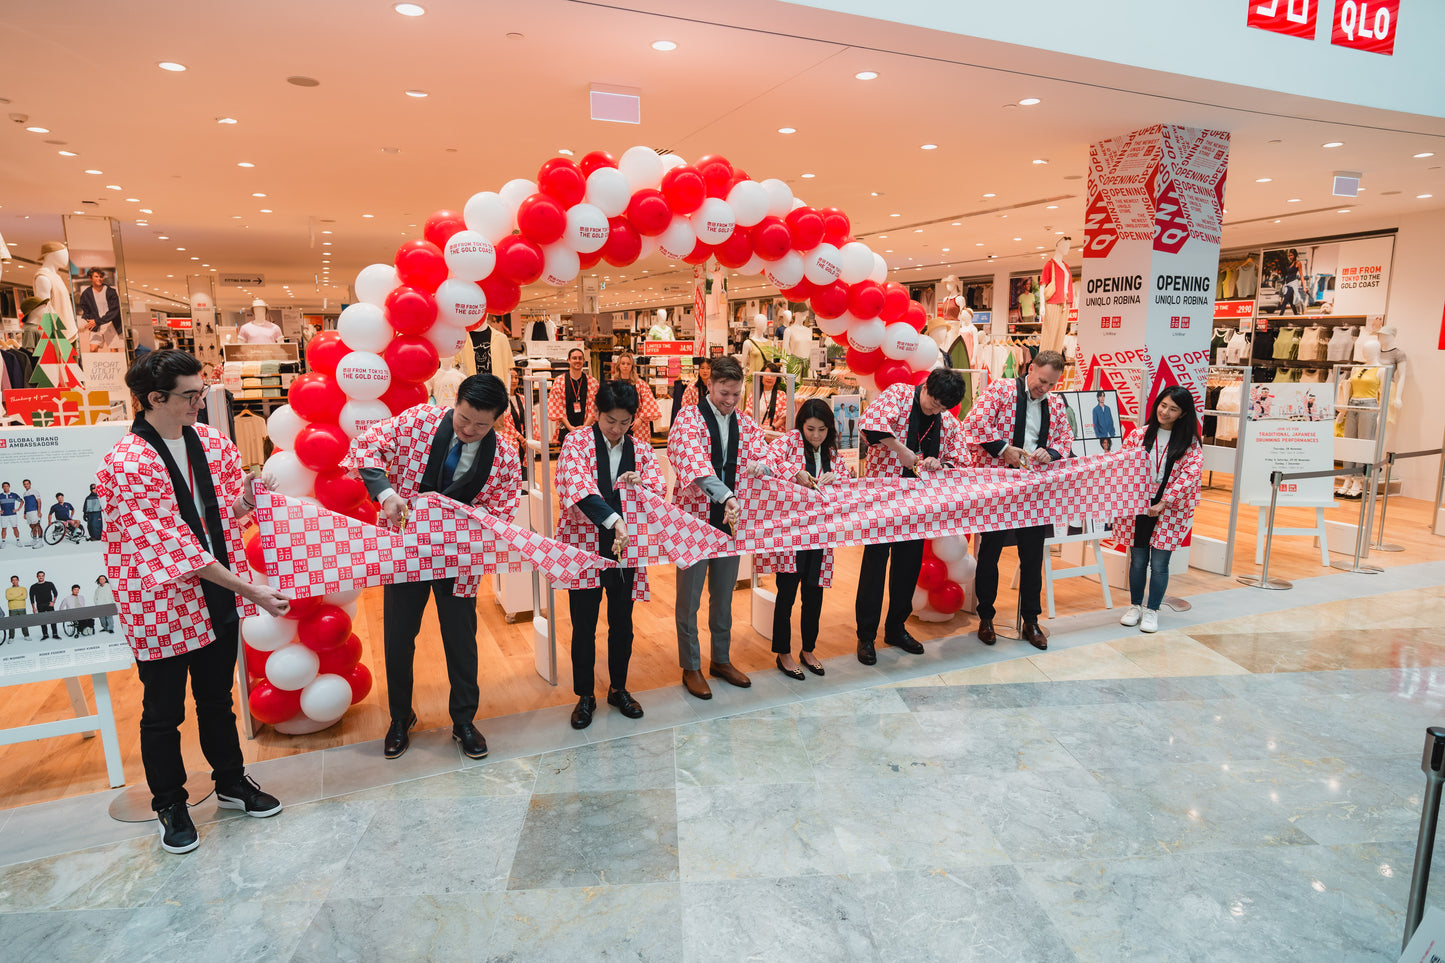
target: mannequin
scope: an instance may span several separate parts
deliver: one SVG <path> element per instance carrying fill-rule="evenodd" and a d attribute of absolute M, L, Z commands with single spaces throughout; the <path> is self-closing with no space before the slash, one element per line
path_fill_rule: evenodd
<path fill-rule="evenodd" d="M 752 375 L 762 370 L 769 359 L 761 347 L 767 340 L 767 319 L 765 314 L 759 313 L 754 316 L 751 326 L 752 332 L 742 345 L 742 361 L 749 386 L 752 382 Z"/>
<path fill-rule="evenodd" d="M 281 328 L 267 319 L 265 302 L 258 298 L 252 303 L 253 318 L 240 327 L 239 340 L 247 344 L 278 344 L 284 339 Z"/>
<path fill-rule="evenodd" d="M 1377 337 L 1379 345 L 1379 364 L 1391 366 L 1390 407 L 1387 419 L 1393 421 L 1401 408 L 1406 380 L 1406 368 L 1407 356 L 1396 344 L 1396 328 L 1392 325 L 1386 325 L 1378 331 Z"/>
<path fill-rule="evenodd" d="M 1071 240 L 1070 236 L 1062 236 L 1056 243 L 1054 256 L 1044 266 L 1042 274 L 1044 309 L 1040 350 L 1058 351 L 1062 349 L 1067 316 L 1074 299 L 1072 274 L 1066 262 Z"/>
<path fill-rule="evenodd" d="M 441 406 L 450 407 L 455 406 L 458 389 L 464 379 L 462 372 L 457 368 L 454 357 L 440 359 L 440 366 L 430 385 L 430 393 L 435 403 Z"/>
<path fill-rule="evenodd" d="M 1378 347 L 1378 333 L 1383 326 L 1383 316 L 1372 316 L 1368 318 L 1363 332 L 1359 333 L 1356 339 L 1352 360 L 1358 363 L 1364 363 L 1366 359 L 1364 351 L 1366 342 L 1374 342 Z"/>
<path fill-rule="evenodd" d="M 655 311 L 654 322 L 647 334 L 646 340 L 653 340 L 668 341 L 675 340 L 673 329 L 667 322 L 667 309 L 660 308 Z"/>
<path fill-rule="evenodd" d="M 1381 387 L 1380 348 L 1377 339 L 1361 337 L 1359 346 L 1364 356 L 1364 363 L 1354 368 L 1348 380 L 1342 383 L 1345 404 L 1340 406 L 1338 418 L 1343 423 L 1343 437 L 1370 439 L 1376 438 Z M 1357 475 L 1348 479 L 1336 492 L 1339 497 L 1358 498 L 1363 496 L 1363 483 Z M 1345 469 L 1360 467 L 1360 463 L 1345 461 L 1341 463 Z"/>
<path fill-rule="evenodd" d="M 792 316 L 785 330 L 783 340 L 783 350 L 785 354 L 805 359 L 809 358 L 813 347 L 813 339 L 808 312 L 799 312 Z"/>
<path fill-rule="evenodd" d="M 1023 292 L 1021 292 L 1018 300 L 1022 322 L 1033 322 L 1036 318 L 1037 309 L 1036 284 L 1034 278 L 1029 278 Z"/>
<path fill-rule="evenodd" d="M 37 297 L 31 297 L 23 300 L 20 306 L 21 319 L 22 323 L 20 338 L 21 348 L 28 354 L 33 353 L 41 338 L 40 319 L 48 304 L 48 300 Z"/>
<path fill-rule="evenodd" d="M 760 312 L 753 315 L 750 325 L 751 336 L 761 340 L 767 337 L 768 320 L 766 314 Z"/>
<path fill-rule="evenodd" d="M 33 282 L 33 289 L 36 297 L 49 300 L 51 309 L 60 320 L 62 330 L 67 340 L 74 341 L 77 332 L 75 308 L 72 299 L 69 281 L 69 253 L 63 242 L 52 241 L 43 243 L 41 250 L 41 267 L 36 271 Z"/>
<path fill-rule="evenodd" d="M 514 358 L 510 343 L 510 334 L 506 327 L 506 316 L 488 315 L 487 324 L 476 330 L 468 332 L 469 339 L 473 352 L 476 372 L 492 373 L 500 377 L 514 368 Z"/>
<path fill-rule="evenodd" d="M 941 355 L 947 354 L 964 329 L 971 328 L 972 312 L 966 307 L 962 292 L 961 284 L 956 276 L 950 275 L 942 280 L 944 295 L 938 304 L 938 316 L 930 320 L 924 332 L 939 345 Z"/>

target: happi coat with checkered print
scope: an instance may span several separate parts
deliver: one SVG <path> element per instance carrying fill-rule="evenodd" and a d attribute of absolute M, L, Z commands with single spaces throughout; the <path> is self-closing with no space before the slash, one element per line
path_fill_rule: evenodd
<path fill-rule="evenodd" d="M 911 384 L 894 384 L 867 405 L 858 423 L 858 432 L 869 431 L 885 433 L 906 444 L 910 417 L 917 389 Z M 938 428 L 940 432 L 939 459 L 947 467 L 965 467 L 968 458 L 959 421 L 947 410 L 938 415 Z M 883 444 L 871 444 L 868 449 L 866 464 L 868 477 L 902 477 L 903 467 L 896 454 Z"/>
<path fill-rule="evenodd" d="M 1162 493 L 1163 506 L 1150 541 L 1150 547 L 1163 551 L 1172 551 L 1181 547 L 1192 528 L 1192 520 L 1201 496 L 1200 492 L 1203 466 L 1203 449 L 1197 439 L 1191 443 L 1184 456 L 1172 465 Z M 1113 521 L 1113 536 L 1122 546 L 1132 546 L 1137 516 L 1127 516 Z M 1124 442 L 1121 451 L 1141 448 L 1145 431 L 1139 430 L 1133 432 Z M 1151 451 L 1151 469 L 1155 453 Z M 1151 483 L 1157 484 L 1151 471 Z"/>
<path fill-rule="evenodd" d="M 1013 444 L 1021 379 L 994 380 L 965 416 L 962 426 L 971 466 L 982 468 L 1008 467 L 1003 460 L 990 455 L 983 449 L 982 444 L 1000 440 Z M 1073 439 L 1064 401 L 1058 393 L 1050 392 L 1045 399 L 1049 414 L 1048 437 L 1039 439 L 1039 446 L 1052 449 L 1064 458 L 1070 457 Z"/>
<path fill-rule="evenodd" d="M 217 560 L 182 519 L 172 481 L 162 456 L 140 436 L 130 432 L 109 450 L 97 475 L 97 491 L 105 504 L 105 562 L 123 629 L 138 662 L 185 654 L 215 641 L 216 637 L 198 571 Z M 216 492 L 227 549 L 234 569 L 245 579 L 244 553 L 240 520 L 233 517 L 229 508 L 242 493 L 244 478 L 239 450 L 224 434 L 205 424 L 195 424 Z M 243 615 L 255 614 L 255 606 L 238 599 L 238 612 Z"/>
<path fill-rule="evenodd" d="M 807 463 L 805 448 L 801 433 L 797 428 L 772 441 L 769 450 L 769 466 L 773 476 L 781 482 L 792 484 L 799 471 L 807 470 L 812 474 L 812 466 Z M 759 573 L 778 572 L 793 573 L 797 571 L 796 553 L 760 553 L 755 556 L 755 566 Z M 832 547 L 823 548 L 819 574 L 819 587 L 827 588 L 832 586 L 834 566 L 834 553 Z M 847 469 L 838 464 L 841 458 L 835 450 L 830 457 L 830 464 L 839 477 L 847 477 Z"/>
<path fill-rule="evenodd" d="M 681 410 L 669 430 L 667 449 L 668 459 L 677 477 L 671 499 L 679 508 L 706 522 L 709 518 L 711 503 L 706 494 L 694 481 L 698 478 L 715 474 L 711 458 L 711 439 L 699 405 L 692 405 Z M 767 463 L 768 447 L 761 429 L 749 416 L 740 411 L 735 411 L 735 429 L 739 432 L 736 473 L 740 479 L 752 461 Z"/>

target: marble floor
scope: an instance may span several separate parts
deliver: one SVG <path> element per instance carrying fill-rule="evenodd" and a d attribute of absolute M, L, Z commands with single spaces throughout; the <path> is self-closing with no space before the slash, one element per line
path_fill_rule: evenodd
<path fill-rule="evenodd" d="M 1149 637 L 1117 626 L 1117 610 L 1056 621 L 1049 653 L 1008 642 L 987 650 L 970 637 L 941 640 L 920 658 L 883 648 L 876 668 L 834 658 L 825 678 L 796 683 L 771 672 L 702 704 L 669 689 L 638 694 L 649 713 L 638 723 L 604 711 L 585 733 L 571 731 L 562 707 L 488 721 L 492 759 L 466 761 L 444 731 L 418 733 L 407 756 L 389 764 L 370 743 L 256 764 L 253 775 L 288 804 L 283 815 L 259 821 L 198 804 L 202 847 L 180 858 L 160 851 L 151 825 L 108 821 L 109 792 L 0 812 L 0 952 L 7 961 L 191 960 L 205 955 L 258 960 L 1021 960 L 1397 960 L 1424 781 L 1419 764 L 1424 727 L 1445 716 L 1445 634 L 1437 628 L 1445 594 L 1445 563 L 1425 563 L 1373 578 L 1340 574 L 1302 581 L 1287 594 L 1238 589 L 1195 598 L 1192 612 L 1164 615 L 1164 632 Z"/>

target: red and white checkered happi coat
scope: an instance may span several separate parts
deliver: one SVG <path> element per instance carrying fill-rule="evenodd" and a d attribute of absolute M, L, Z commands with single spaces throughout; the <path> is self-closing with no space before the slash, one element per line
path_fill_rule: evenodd
<path fill-rule="evenodd" d="M 858 431 L 883 432 L 892 435 L 901 443 L 906 443 L 915 390 L 912 384 L 896 384 L 883 392 L 866 407 L 858 423 Z M 967 455 L 959 422 L 949 410 L 939 414 L 940 443 L 939 458 L 945 465 L 962 466 L 967 464 Z M 869 477 L 902 477 L 903 466 L 893 451 L 881 444 L 869 444 L 866 462 L 866 472 Z"/>
<path fill-rule="evenodd" d="M 639 378 L 633 382 L 639 398 L 638 408 L 631 431 L 633 437 L 638 441 L 650 447 L 652 443 L 652 424 L 660 419 L 661 415 L 655 394 L 650 386 Z"/>
<path fill-rule="evenodd" d="M 786 484 L 808 491 L 793 481 L 799 471 L 807 470 L 811 474 L 811 466 L 807 465 L 805 449 L 800 430 L 794 429 L 773 442 L 769 449 L 769 466 L 774 476 L 771 484 L 775 486 Z M 758 572 L 797 572 L 796 553 L 773 554 L 758 554 L 754 561 Z M 834 563 L 833 548 L 824 548 L 819 575 L 819 585 L 824 588 L 831 587 Z M 847 477 L 846 468 L 838 473 L 843 477 Z M 833 460 L 838 460 L 835 452 Z"/>
<path fill-rule="evenodd" d="M 698 382 L 695 380 L 684 389 L 684 391 L 679 403 L 679 407 L 687 407 L 696 406 L 700 401 Z"/>
<path fill-rule="evenodd" d="M 1001 440 L 1011 445 L 1017 416 L 1018 378 L 993 381 L 965 416 L 962 427 L 970 465 L 981 468 L 1008 467 L 1001 459 L 991 456 L 982 448 L 983 444 Z M 1047 441 L 1041 440 L 1040 447 L 1051 448 L 1067 459 L 1072 446 L 1073 438 L 1063 399 L 1051 391 L 1045 398 L 1049 413 L 1049 431 Z"/>
<path fill-rule="evenodd" d="M 1180 547 L 1191 530 L 1194 511 L 1200 500 L 1200 491 L 1203 466 L 1203 452 L 1199 442 L 1194 440 L 1182 458 L 1173 465 L 1163 493 L 1163 506 L 1150 541 L 1151 547 L 1163 551 L 1173 551 Z M 1137 516 L 1128 515 L 1116 519 L 1113 524 L 1113 537 L 1124 547 L 1132 546 Z M 1122 446 L 1121 451 L 1141 450 L 1144 433 L 1141 429 L 1132 433 Z M 1158 484 L 1153 482 L 1154 452 L 1145 452 L 1149 460 L 1151 484 Z"/>
<path fill-rule="evenodd" d="M 106 572 L 113 585 L 121 624 L 137 660 L 150 661 L 191 652 L 216 640 L 198 570 L 216 560 L 182 519 L 172 482 L 163 459 L 143 438 L 131 432 L 111 447 L 97 476 L 98 492 L 105 505 Z M 201 439 L 218 500 L 232 570 L 247 578 L 240 527 L 229 508 L 242 492 L 244 478 L 239 451 L 222 433 L 202 423 L 194 427 Z M 242 614 L 254 614 L 255 606 L 237 603 Z"/>
<path fill-rule="evenodd" d="M 711 458 L 711 441 L 707 426 L 699 407 L 695 405 L 682 408 L 669 431 L 667 449 L 668 458 L 676 476 L 672 502 L 696 518 L 707 521 L 712 503 L 702 489 L 694 483 L 696 478 L 715 475 Z M 769 450 L 762 431 L 752 419 L 741 411 L 737 411 L 735 426 L 739 433 L 736 473 L 740 484 L 748 464 L 754 461 L 766 463 Z"/>
<path fill-rule="evenodd" d="M 598 454 L 593 430 L 570 432 L 560 453 L 556 471 L 556 485 L 561 511 L 556 530 L 557 540 L 592 553 L 599 552 L 598 527 L 576 505 L 589 495 L 602 495 L 598 488 L 597 475 Z M 650 444 L 633 440 L 635 468 L 645 486 L 659 496 L 666 494 L 666 483 Z M 600 569 L 588 568 L 571 581 L 558 583 L 558 587 L 570 590 L 597 588 L 600 584 Z M 645 566 L 637 570 L 633 591 L 634 600 L 647 600 L 651 596 Z M 622 515 L 630 530 L 646 520 L 627 516 L 627 506 L 624 502 Z"/>
<path fill-rule="evenodd" d="M 547 404 L 547 415 L 549 422 L 550 440 L 555 440 L 560 427 L 567 426 L 571 432 L 577 430 L 566 421 L 566 382 L 569 376 L 565 374 L 554 379 L 549 389 Z M 584 410 L 584 424 L 596 419 L 595 397 L 599 384 L 598 380 L 587 372 L 587 392 Z"/>
<path fill-rule="evenodd" d="M 777 397 L 776 406 L 771 417 L 768 417 L 768 403 L 773 394 L 770 388 L 763 388 L 759 396 L 758 407 L 761 419 L 758 423 L 764 427 L 773 431 L 784 432 L 788 431 L 787 416 L 786 392 L 780 388 Z M 750 413 L 754 410 L 753 401 L 750 390 L 749 395 L 745 400 L 743 408 Z"/>

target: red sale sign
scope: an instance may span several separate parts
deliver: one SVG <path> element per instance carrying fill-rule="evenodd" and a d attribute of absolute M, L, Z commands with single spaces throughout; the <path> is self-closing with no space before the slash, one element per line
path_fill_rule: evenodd
<path fill-rule="evenodd" d="M 1318 0 L 1249 0 L 1247 26 L 1311 40 L 1315 37 L 1318 11 Z"/>
<path fill-rule="evenodd" d="M 1390 56 L 1393 52 L 1400 0 L 1338 0 L 1335 10 L 1332 37 L 1332 44 Z"/>

